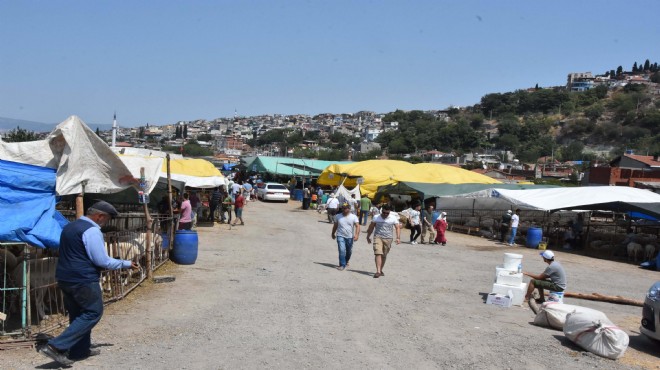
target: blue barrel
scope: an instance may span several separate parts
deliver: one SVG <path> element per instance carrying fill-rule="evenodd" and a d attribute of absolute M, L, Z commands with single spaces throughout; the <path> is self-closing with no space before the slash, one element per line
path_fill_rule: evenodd
<path fill-rule="evenodd" d="M 292 192 L 293 198 L 294 200 L 301 201 L 303 200 L 303 190 L 301 189 L 294 189 L 293 194 Z"/>
<path fill-rule="evenodd" d="M 542 228 L 530 227 L 527 231 L 527 236 L 526 243 L 527 247 L 532 248 L 538 248 L 538 246 L 542 239 Z"/>
<path fill-rule="evenodd" d="M 178 230 L 175 235 L 173 248 L 170 254 L 170 259 L 177 264 L 187 265 L 194 264 L 197 258 L 198 252 L 198 236 L 196 231 L 184 230 Z"/>

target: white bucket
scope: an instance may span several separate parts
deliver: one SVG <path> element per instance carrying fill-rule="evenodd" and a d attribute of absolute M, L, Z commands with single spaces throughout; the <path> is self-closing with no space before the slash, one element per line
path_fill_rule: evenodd
<path fill-rule="evenodd" d="M 521 264 L 522 263 L 523 255 L 519 254 L 509 253 L 505 253 L 504 256 L 504 268 L 508 270 L 517 270 L 520 263 Z"/>

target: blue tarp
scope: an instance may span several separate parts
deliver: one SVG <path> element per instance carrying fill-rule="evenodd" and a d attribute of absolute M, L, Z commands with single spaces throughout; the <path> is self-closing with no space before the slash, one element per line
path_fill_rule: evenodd
<path fill-rule="evenodd" d="M 223 164 L 222 167 L 222 171 L 230 171 L 237 165 L 235 164 Z"/>
<path fill-rule="evenodd" d="M 68 222 L 60 213 L 55 210 L 56 200 L 55 192 L 56 180 L 56 170 L 54 169 L 0 160 L 0 223 L 0 241 L 24 242 L 34 246 L 45 248 L 58 248 L 60 236 L 62 229 Z"/>

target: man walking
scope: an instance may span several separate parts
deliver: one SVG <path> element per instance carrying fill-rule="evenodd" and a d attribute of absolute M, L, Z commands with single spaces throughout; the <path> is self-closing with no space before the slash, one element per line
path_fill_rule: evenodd
<path fill-rule="evenodd" d="M 510 222 L 511 228 L 511 233 L 509 241 L 509 246 L 514 246 L 515 236 L 516 236 L 517 230 L 519 223 L 519 217 L 520 209 L 516 209 L 515 212 L 511 218 L 511 224 Z"/>
<path fill-rule="evenodd" d="M 245 199 L 242 193 L 243 192 L 239 192 L 234 202 L 235 214 L 235 218 L 232 224 L 233 227 L 240 218 L 241 224 L 242 225 L 244 225 L 244 222 L 242 218 L 242 212 L 245 205 Z"/>
<path fill-rule="evenodd" d="M 140 268 L 135 262 L 111 258 L 107 255 L 101 227 L 118 214 L 115 208 L 107 202 L 99 201 L 87 209 L 87 215 L 80 218 L 64 227 L 60 239 L 59 257 L 56 270 L 57 283 L 63 294 L 65 308 L 69 314 L 70 325 L 58 336 L 52 339 L 37 351 L 64 366 L 71 366 L 75 361 L 99 354 L 99 349 L 91 349 L 91 331 L 100 320 L 103 313 L 103 298 L 99 282 L 101 269 L 136 269 Z"/>
<path fill-rule="evenodd" d="M 222 202 L 221 213 L 221 218 L 220 223 L 228 223 L 228 224 L 232 222 L 232 209 L 233 199 L 229 193 L 225 193 L 227 194 L 223 194 L 224 198 Z M 225 217 L 225 212 L 227 213 L 227 217 Z"/>
<path fill-rule="evenodd" d="M 328 222 L 332 223 L 334 221 L 334 217 L 337 213 L 339 204 L 339 202 L 335 195 L 336 194 L 331 194 L 329 199 L 327 200 L 326 207 L 328 219 Z"/>
<path fill-rule="evenodd" d="M 369 198 L 368 198 L 366 194 L 362 194 L 362 198 L 360 200 L 360 224 L 362 225 L 366 225 L 368 220 L 369 213 L 371 206 L 371 202 Z"/>
<path fill-rule="evenodd" d="M 345 203 L 342 206 L 342 213 L 335 216 L 334 223 L 331 235 L 332 239 L 336 239 L 339 253 L 339 263 L 338 270 L 343 271 L 349 264 L 352 253 L 353 242 L 358 240 L 360 229 L 360 224 L 357 216 L 350 212 L 350 206 Z"/>
<path fill-rule="evenodd" d="M 386 204 L 382 206 L 381 213 L 373 219 L 367 231 L 367 242 L 371 244 L 371 234 L 374 233 L 374 240 L 373 247 L 375 258 L 376 272 L 373 277 L 378 278 L 384 275 L 383 270 L 387 256 L 391 247 L 394 234 L 394 230 L 396 234 L 396 244 L 400 244 L 400 229 L 398 217 L 392 214 L 390 206 Z"/>
<path fill-rule="evenodd" d="M 435 244 L 435 234 L 432 221 L 433 213 L 434 208 L 433 205 L 429 205 L 426 209 L 422 210 L 422 216 L 421 214 L 422 223 L 421 244 L 425 244 L 426 235 L 429 234 L 429 239 L 428 237 L 429 244 Z"/>
<path fill-rule="evenodd" d="M 220 203 L 220 202 L 222 198 L 222 194 L 220 190 L 220 187 L 216 187 L 213 191 L 210 201 L 210 212 L 209 219 L 212 223 L 215 222 L 215 212 Z"/>

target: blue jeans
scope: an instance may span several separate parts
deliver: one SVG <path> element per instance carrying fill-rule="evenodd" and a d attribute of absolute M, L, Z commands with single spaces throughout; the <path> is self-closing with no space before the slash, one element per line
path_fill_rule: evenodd
<path fill-rule="evenodd" d="M 344 268 L 350 260 L 352 254 L 353 238 L 349 238 L 338 236 L 336 238 L 338 247 L 339 255 L 339 265 Z"/>
<path fill-rule="evenodd" d="M 72 283 L 59 281 L 58 285 L 63 293 L 64 303 L 65 308 L 68 312 L 70 325 L 64 332 L 57 337 L 50 340 L 49 344 L 59 350 L 69 351 L 69 358 L 82 358 L 89 355 L 91 343 L 91 331 L 100 320 L 103 313 L 103 301 L 101 289 L 98 282 L 90 283 Z"/>
<path fill-rule="evenodd" d="M 511 230 L 511 235 L 509 240 L 509 244 L 513 244 L 516 235 L 517 229 L 517 227 L 512 227 Z"/>
<path fill-rule="evenodd" d="M 366 226 L 368 221 L 369 211 L 368 210 L 364 211 L 365 210 L 360 210 L 359 217 L 359 223 L 364 226 L 365 224 Z"/>

